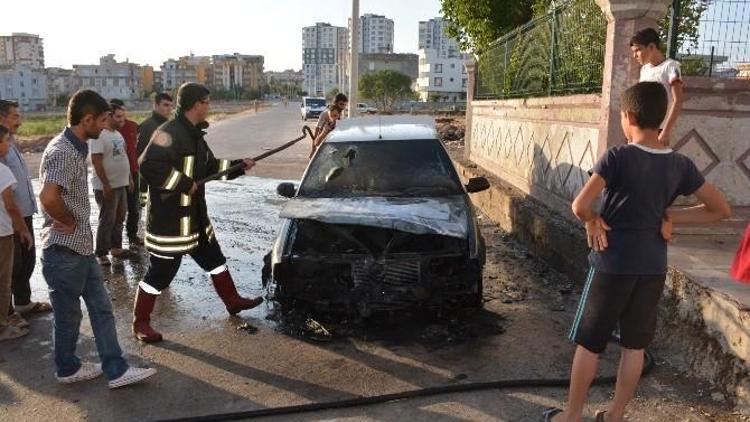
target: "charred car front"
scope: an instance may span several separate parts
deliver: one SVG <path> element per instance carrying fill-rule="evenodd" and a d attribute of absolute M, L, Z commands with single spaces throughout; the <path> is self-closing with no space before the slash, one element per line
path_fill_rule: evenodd
<path fill-rule="evenodd" d="M 290 182 L 278 186 L 279 195 L 291 198 L 281 210 L 282 227 L 264 268 L 264 284 L 269 285 L 275 300 L 283 304 L 303 303 L 330 311 L 339 310 L 364 316 L 379 312 L 413 308 L 480 307 L 482 302 L 482 271 L 485 259 L 484 243 L 467 192 L 478 192 L 490 186 L 484 178 L 473 179 L 463 186 L 444 147 L 438 138 L 432 119 L 393 117 L 383 117 L 344 120 L 321 146 L 309 164 L 298 190 Z"/>

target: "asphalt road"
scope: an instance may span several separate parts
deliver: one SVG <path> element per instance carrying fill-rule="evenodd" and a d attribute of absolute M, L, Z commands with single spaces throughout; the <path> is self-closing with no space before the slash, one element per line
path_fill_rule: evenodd
<path fill-rule="evenodd" d="M 481 227 L 488 244 L 488 262 L 485 272 L 485 308 L 481 311 L 439 320 L 397 316 L 394 321 L 349 329 L 333 329 L 333 340 L 313 336 L 297 324 L 283 322 L 272 303 L 229 318 L 205 274 L 188 257 L 170 288 L 158 300 L 152 324 L 165 335 L 164 343 L 143 346 L 129 334 L 133 297 L 146 266 L 147 254 L 131 261 L 117 262 L 104 272 L 113 302 L 121 345 L 131 363 L 152 365 L 160 371 L 150 382 L 117 391 L 109 391 L 103 378 L 69 386 L 58 385 L 53 378 L 51 315 L 31 317 L 32 335 L 0 345 L 0 421 L 106 421 L 157 420 L 353 398 L 458 383 L 519 378 L 566 377 L 573 349 L 565 339 L 580 293 L 566 280 L 485 219 Z M 270 248 L 278 227 L 278 210 L 284 200 L 273 193 L 279 179 L 247 177 L 227 182 L 212 182 L 207 189 L 209 208 L 217 235 L 242 293 L 249 295 L 264 294 L 260 281 L 261 258 Z M 560 405 L 566 395 L 564 389 L 519 389 L 448 395 L 389 404 L 273 419 L 284 420 L 535 421 L 546 406 Z M 736 421 L 726 405 L 710 401 L 711 389 L 688 378 L 657 354 L 659 364 L 653 374 L 644 380 L 629 417 L 635 421 Z M 211 131 L 210 142 L 218 157 L 250 155 L 294 137 L 301 123 L 292 104 L 287 111 L 277 107 L 254 116 L 241 116 L 218 123 Z M 296 179 L 304 167 L 307 150 L 301 145 L 257 168 L 260 175 L 265 165 L 285 179 Z M 98 360 L 90 326 L 85 314 L 78 353 L 83 359 Z M 611 387 L 593 388 L 587 415 L 604 406 L 610 397 Z M 48 298 L 39 264 L 33 279 L 34 299 Z M 602 373 L 615 373 L 616 346 L 603 358 Z"/>
<path fill-rule="evenodd" d="M 253 157 L 301 136 L 303 124 L 308 124 L 314 132 L 316 121 L 312 120 L 303 123 L 300 116 L 299 103 L 289 103 L 287 108 L 278 103 L 273 106 L 256 114 L 246 114 L 220 121 L 208 129 L 208 133 L 206 139 L 216 156 L 222 158 L 236 158 Z M 286 150 L 267 158 L 259 163 L 250 173 L 257 176 L 287 179 L 300 179 L 307 164 L 312 141 L 308 137 Z"/>

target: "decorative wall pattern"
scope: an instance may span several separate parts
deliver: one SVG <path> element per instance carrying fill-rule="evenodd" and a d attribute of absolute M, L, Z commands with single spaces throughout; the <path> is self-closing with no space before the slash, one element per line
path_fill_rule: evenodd
<path fill-rule="evenodd" d="M 750 206 L 750 83 L 746 81 L 715 81 L 704 78 L 691 78 L 685 81 L 686 99 L 683 108 L 683 113 L 678 120 L 672 141 L 673 148 L 691 158 L 696 164 L 708 181 L 714 183 L 726 196 L 733 206 Z"/>
<path fill-rule="evenodd" d="M 494 174 L 554 208 L 568 210 L 570 203 L 588 179 L 588 172 L 594 165 L 597 155 L 596 150 L 598 130 L 593 124 L 549 120 L 556 111 L 540 107 L 529 115 L 529 109 L 498 112 L 493 113 L 491 108 L 483 110 L 476 106 L 472 121 L 472 141 L 470 159 Z"/>
<path fill-rule="evenodd" d="M 555 209 L 569 215 L 569 204 L 587 180 L 589 171 L 606 147 L 598 145 L 599 98 L 591 96 L 571 96 L 528 100 L 472 101 L 470 160 Z M 674 149 L 690 157 L 708 180 L 716 185 L 726 196 L 733 206 L 750 207 L 750 93 L 750 81 L 718 81 L 705 78 L 686 78 L 685 103 L 671 140 Z"/>

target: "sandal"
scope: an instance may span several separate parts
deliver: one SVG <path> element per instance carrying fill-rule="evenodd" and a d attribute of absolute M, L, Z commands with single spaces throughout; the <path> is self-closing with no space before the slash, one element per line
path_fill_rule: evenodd
<path fill-rule="evenodd" d="M 605 422 L 605 417 L 606 411 L 597 411 L 597 412 L 595 416 L 595 422 Z"/>
<path fill-rule="evenodd" d="M 15 327 L 22 328 L 28 328 L 30 327 L 30 323 L 23 318 L 18 312 L 14 312 L 14 313 L 8 316 L 8 325 L 17 326 Z"/>
<path fill-rule="evenodd" d="M 14 307 L 15 311 L 23 315 L 29 314 L 44 313 L 51 312 L 53 309 L 49 303 L 45 302 L 32 302 L 26 305 L 16 306 Z"/>
<path fill-rule="evenodd" d="M 25 335 L 29 334 L 29 330 L 25 328 L 21 328 L 12 325 L 8 325 L 1 329 L 0 330 L 0 341 L 10 340 L 25 336 Z"/>
<path fill-rule="evenodd" d="M 563 410 L 559 408 L 551 407 L 553 408 L 546 408 L 542 414 L 542 421 L 545 422 L 552 422 L 552 419 L 558 414 L 563 412 Z"/>

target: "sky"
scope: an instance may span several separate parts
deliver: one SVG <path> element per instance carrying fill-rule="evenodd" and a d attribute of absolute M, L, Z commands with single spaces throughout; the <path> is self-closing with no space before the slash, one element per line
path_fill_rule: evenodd
<path fill-rule="evenodd" d="M 23 0 L 3 2 L 0 35 L 23 32 L 41 35 L 44 41 L 45 66 L 70 68 L 74 64 L 97 64 L 100 56 L 114 52 L 118 61 L 128 60 L 143 65 L 148 64 L 158 68 L 167 59 L 191 54 L 204 55 L 239 53 L 264 55 L 266 71 L 277 71 L 291 68 L 299 70 L 302 64 L 302 27 L 324 21 L 344 28 L 351 13 L 351 0 L 221 0 L 147 1 L 143 0 L 107 1 L 78 0 L 62 1 Z M 382 15 L 394 20 L 395 35 L 394 52 L 416 53 L 418 40 L 418 21 L 440 16 L 440 0 L 360 0 L 360 14 L 371 13 Z"/>

